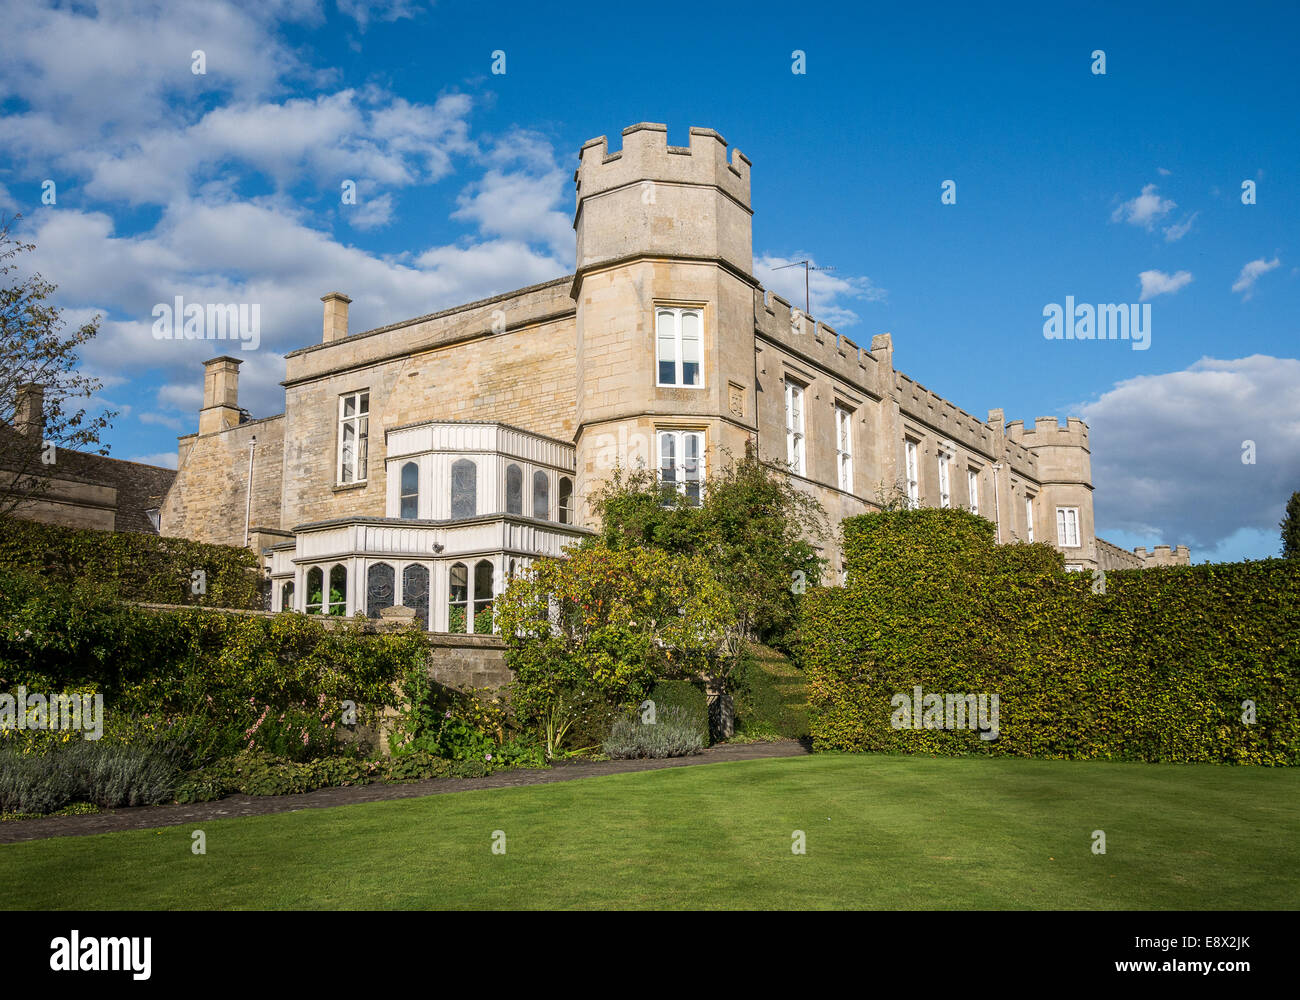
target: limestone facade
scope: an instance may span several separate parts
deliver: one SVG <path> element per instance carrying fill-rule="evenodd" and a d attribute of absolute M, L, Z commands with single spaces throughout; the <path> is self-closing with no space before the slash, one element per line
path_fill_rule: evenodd
<path fill-rule="evenodd" d="M 253 421 L 237 406 L 238 361 L 222 357 L 207 363 L 199 433 L 181 438 L 178 478 L 162 510 L 163 533 L 268 549 L 278 608 L 329 604 L 328 586 L 307 584 L 307 573 L 345 568 L 347 613 L 371 610 L 367 578 L 373 565 L 398 580 L 384 600 L 403 600 L 400 581 L 408 564 L 430 571 L 428 623 L 436 630 L 472 631 L 477 592 L 456 567 L 490 566 L 494 591 L 518 567 L 588 533 L 593 492 L 617 467 L 650 466 L 692 498 L 711 470 L 752 445 L 764 461 L 791 469 L 797 483 L 823 503 L 834 523 L 901 495 L 916 505 L 969 507 L 995 523 L 999 541 L 1043 540 L 1060 548 L 1070 569 L 1101 569 L 1105 560 L 1094 531 L 1089 430 L 1079 418 L 1040 417 L 1029 427 L 994 408 L 981 420 L 895 369 L 890 333 L 861 346 L 762 287 L 753 274 L 749 160 L 711 129 L 691 128 L 688 147 L 668 146 L 666 126 L 642 122 L 623 131 L 621 149 L 612 152 L 604 136 L 583 145 L 575 175 L 576 270 L 553 281 L 356 334 L 348 333 L 348 295 L 325 294 L 321 342 L 287 354 L 284 414 Z M 455 462 L 472 463 L 477 485 L 474 508 L 456 507 Z M 532 476 L 544 475 L 549 493 L 545 507 L 532 508 Z M 512 465 L 524 474 L 522 500 L 506 477 Z M 407 491 L 401 477 L 413 462 L 418 489 Z M 832 542 L 824 553 L 837 571 L 841 556 Z M 562 480 L 571 492 L 563 516 L 558 499 Z"/>

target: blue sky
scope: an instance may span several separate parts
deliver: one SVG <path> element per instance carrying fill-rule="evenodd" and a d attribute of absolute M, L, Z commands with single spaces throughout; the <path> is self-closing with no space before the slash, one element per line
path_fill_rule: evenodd
<path fill-rule="evenodd" d="M 105 316 L 85 365 L 106 382 L 101 400 L 121 412 L 108 439 L 114 456 L 173 463 L 176 435 L 194 430 L 206 344 L 152 338 L 152 305 L 175 298 L 261 304 L 262 346 L 245 354 L 240 399 L 257 417 L 280 411 L 284 352 L 319 340 L 321 293 L 339 288 L 353 297 L 352 330 L 365 329 L 570 272 L 572 268 L 572 172 L 581 143 L 639 121 L 667 122 L 670 143 L 685 144 L 690 125 L 714 127 L 753 161 L 754 247 L 759 278 L 798 302 L 803 272 L 771 268 L 805 256 L 836 269 L 814 276 L 813 313 L 865 346 L 876 332 L 894 333 L 896 366 L 977 416 L 1002 406 L 1010 419 L 1081 414 L 1092 427 L 1098 532 L 1120 544 L 1189 543 L 1197 560 L 1275 555 L 1282 503 L 1300 484 L 1300 276 L 1296 44 L 1300 17 L 1294 5 L 1002 5 L 998 7 L 822 4 L 491 5 L 467 3 L 143 3 L 56 5 L 0 2 L 0 210 L 15 213 L 70 317 Z M 1069 297 L 1080 303 L 1151 303 L 1151 345 L 1044 339 L 1043 307 Z M 342 180 L 356 180 L 358 204 L 340 204 Z M 956 181 L 957 204 L 940 204 L 943 181 Z M 43 181 L 55 181 L 56 204 L 41 204 Z M 206 74 L 192 73 L 192 50 L 205 51 Z M 793 50 L 805 52 L 807 73 L 791 73 Z M 1241 202 L 1245 180 L 1256 184 L 1256 205 Z M 1106 74 L 1092 73 L 1095 49 L 1105 51 Z M 494 51 L 505 51 L 505 74 L 491 73 Z M 1241 462 L 1246 440 L 1255 442 L 1255 464 Z"/>

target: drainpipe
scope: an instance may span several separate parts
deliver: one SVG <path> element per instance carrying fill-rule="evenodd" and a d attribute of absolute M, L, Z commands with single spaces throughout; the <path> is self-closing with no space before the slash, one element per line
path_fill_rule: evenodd
<path fill-rule="evenodd" d="M 249 460 L 247 482 L 246 512 L 244 530 L 244 548 L 249 545 L 249 532 L 251 513 L 251 495 L 253 479 L 253 467 L 256 442 L 256 435 L 252 435 L 250 442 Z"/>
<path fill-rule="evenodd" d="M 994 475 L 995 499 L 995 512 L 996 540 L 1000 545 L 1002 541 L 1001 534 L 1000 507 L 999 490 L 999 475 L 1002 468 L 1002 463 L 995 463 L 993 466 Z"/>

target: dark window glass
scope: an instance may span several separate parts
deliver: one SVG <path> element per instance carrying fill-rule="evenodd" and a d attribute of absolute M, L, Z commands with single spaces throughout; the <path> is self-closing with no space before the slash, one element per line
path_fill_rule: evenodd
<path fill-rule="evenodd" d="M 380 563 L 369 566 L 367 577 L 367 613 L 369 618 L 378 619 L 383 609 L 393 607 L 395 600 L 395 569 L 387 564 Z"/>
<path fill-rule="evenodd" d="M 467 631 L 467 620 L 469 599 L 468 588 L 468 569 L 463 563 L 456 563 L 451 566 L 449 572 L 448 631 L 463 633 Z"/>
<path fill-rule="evenodd" d="M 522 514 L 522 471 L 518 465 L 512 464 L 507 467 L 506 474 L 506 514 Z"/>
<path fill-rule="evenodd" d="M 472 517 L 476 515 L 476 464 L 468 459 L 462 459 L 455 462 L 452 466 L 451 505 L 451 514 L 452 518 Z"/>
<path fill-rule="evenodd" d="M 314 567 L 307 573 L 306 610 L 308 614 L 321 614 L 323 607 L 323 584 L 324 578 L 322 569 Z"/>
<path fill-rule="evenodd" d="M 328 614 L 341 616 L 346 614 L 347 589 L 347 570 L 341 565 L 336 565 L 331 570 L 329 580 L 329 599 Z"/>
<path fill-rule="evenodd" d="M 559 508 L 558 513 L 560 524 L 573 524 L 572 498 L 573 488 L 573 481 L 567 477 L 561 477 L 559 482 L 558 503 Z"/>
<path fill-rule="evenodd" d="M 494 567 L 489 560 L 481 560 L 475 565 L 474 580 L 474 633 L 490 633 L 493 627 L 492 610 Z"/>
<path fill-rule="evenodd" d="M 408 462 L 402 467 L 400 481 L 400 517 L 404 519 L 414 519 L 418 518 L 419 472 L 417 464 L 413 462 Z"/>
<path fill-rule="evenodd" d="M 402 602 L 403 606 L 413 609 L 416 613 L 415 619 L 422 629 L 429 630 L 429 612 L 430 602 L 429 583 L 430 577 L 428 568 L 421 565 L 408 565 L 403 572 L 403 593 Z"/>
<path fill-rule="evenodd" d="M 548 474 L 540 470 L 534 473 L 533 498 L 533 517 L 540 519 L 549 519 L 549 479 Z"/>

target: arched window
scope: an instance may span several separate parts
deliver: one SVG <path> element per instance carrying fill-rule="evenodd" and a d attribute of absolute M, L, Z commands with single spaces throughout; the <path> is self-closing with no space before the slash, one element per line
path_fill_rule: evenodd
<path fill-rule="evenodd" d="M 450 567 L 449 574 L 448 609 L 448 632 L 463 633 L 467 631 L 468 601 L 468 570 L 464 563 L 455 563 Z"/>
<path fill-rule="evenodd" d="M 559 481 L 558 500 L 558 519 L 561 524 L 573 524 L 573 480 L 568 477 L 561 477 Z"/>
<path fill-rule="evenodd" d="M 539 470 L 534 473 L 533 486 L 533 502 L 532 506 L 534 518 L 549 519 L 549 478 L 546 472 Z"/>
<path fill-rule="evenodd" d="M 492 601 L 494 596 L 494 566 L 489 560 L 483 559 L 476 564 L 474 574 L 474 623 L 473 632 L 478 633 L 490 633 L 493 629 Z"/>
<path fill-rule="evenodd" d="M 294 585 L 293 581 L 288 581 L 282 584 L 281 591 L 281 611 L 290 611 L 294 609 L 293 603 L 294 589 Z"/>
<path fill-rule="evenodd" d="M 403 588 L 402 605 L 416 611 L 415 620 L 423 630 L 429 631 L 430 589 L 429 585 L 430 577 L 429 569 L 424 565 L 413 564 L 405 567 L 403 574 Z"/>
<path fill-rule="evenodd" d="M 476 485 L 476 465 L 472 460 L 462 459 L 453 463 L 451 479 L 451 516 L 455 518 L 475 516 L 477 512 Z"/>
<path fill-rule="evenodd" d="M 323 594 L 324 578 L 323 570 L 318 567 L 314 567 L 308 571 L 306 581 L 306 613 L 311 614 L 321 614 L 323 610 L 324 598 Z"/>
<path fill-rule="evenodd" d="M 400 518 L 405 519 L 418 519 L 419 497 L 419 470 L 416 462 L 408 462 L 402 466 L 400 477 Z"/>
<path fill-rule="evenodd" d="M 507 581 L 512 580 L 516 577 L 517 569 L 516 559 L 510 558 L 508 562 L 507 573 Z"/>
<path fill-rule="evenodd" d="M 328 615 L 342 616 L 346 614 L 347 592 L 347 569 L 339 563 L 331 569 L 329 579 L 329 592 Z"/>
<path fill-rule="evenodd" d="M 373 619 L 378 619 L 382 610 L 394 606 L 395 594 L 395 569 L 388 564 L 378 563 L 370 566 L 367 575 L 367 616 Z"/>
<path fill-rule="evenodd" d="M 522 515 L 522 472 L 519 466 L 511 463 L 506 469 L 506 514 Z"/>

